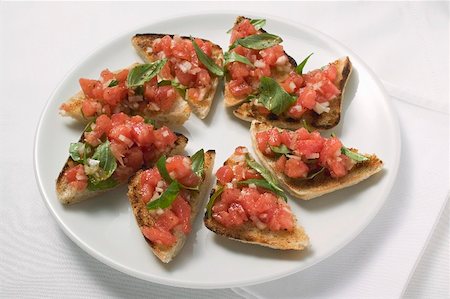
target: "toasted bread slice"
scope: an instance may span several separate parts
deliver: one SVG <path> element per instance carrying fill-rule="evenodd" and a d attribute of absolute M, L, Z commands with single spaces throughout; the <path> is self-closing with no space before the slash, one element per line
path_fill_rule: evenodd
<path fill-rule="evenodd" d="M 148 210 L 145 203 L 141 199 L 141 170 L 130 180 L 129 186 L 128 197 L 139 228 L 144 226 L 151 227 L 155 224 L 155 218 Z M 188 202 L 191 208 L 190 223 L 192 225 L 204 200 L 207 196 L 208 188 L 215 157 L 215 151 L 211 150 L 206 152 L 204 156 L 205 160 L 204 169 L 204 173 L 199 191 L 190 190 L 188 191 L 191 195 L 191 200 Z M 171 261 L 179 252 L 183 246 L 187 238 L 185 234 L 175 228 L 174 234 L 177 240 L 175 244 L 171 246 L 160 245 L 153 242 L 144 237 L 154 253 L 162 262 L 167 263 Z"/>
<path fill-rule="evenodd" d="M 224 97 L 224 103 L 226 107 L 232 107 L 242 103 L 246 101 L 246 97 L 236 98 L 230 91 L 228 83 L 230 81 L 228 76 L 225 78 Z M 297 64 L 294 58 L 293 58 L 285 52 L 283 53 L 288 57 L 290 68 L 285 70 L 281 71 L 274 69 L 271 76 L 274 79 L 278 82 L 282 82 L 287 77 L 290 72 L 294 70 Z M 249 18 L 242 16 L 238 16 L 235 21 L 234 26 L 238 24 L 243 20 Z M 263 29 L 260 29 L 261 32 L 267 32 Z"/>
<path fill-rule="evenodd" d="M 236 228 L 227 228 L 212 217 L 208 217 L 208 212 L 206 212 L 204 218 L 204 223 L 207 228 L 217 234 L 235 240 L 245 243 L 255 244 L 275 249 L 288 250 L 304 250 L 309 244 L 309 238 L 302 227 L 298 225 L 295 215 L 292 214 L 294 222 L 294 229 L 291 231 L 284 230 L 274 231 L 269 230 L 268 228 L 260 229 L 251 221 L 247 221 L 243 225 Z M 234 153 L 224 164 L 232 167 L 237 164 L 238 159 Z M 217 184 L 211 192 L 210 197 L 220 187 L 220 183 L 217 182 Z M 284 200 L 278 196 L 278 201 L 284 204 Z M 220 201 L 220 196 L 215 202 Z M 290 206 L 284 206 L 290 210 Z"/>
<path fill-rule="evenodd" d="M 332 63 L 337 69 L 337 75 L 334 84 L 341 92 L 340 94 L 329 102 L 330 112 L 319 114 L 312 110 L 305 112 L 300 120 L 288 117 L 282 114 L 278 116 L 278 115 L 271 113 L 267 116 L 262 115 L 259 111 L 255 100 L 244 103 L 235 110 L 233 112 L 236 117 L 246 121 L 258 120 L 281 128 L 296 129 L 302 127 L 303 119 L 312 127 L 316 129 L 323 130 L 329 129 L 334 127 L 340 122 L 342 107 L 342 102 L 344 95 L 347 82 L 352 70 L 352 66 L 349 57 L 344 57 L 337 60 Z"/>
<path fill-rule="evenodd" d="M 253 146 L 256 153 L 262 164 L 271 172 L 273 176 L 277 178 L 283 188 L 291 193 L 295 198 L 307 200 L 344 188 L 354 185 L 368 178 L 381 170 L 383 166 L 383 162 L 375 155 L 371 155 L 365 154 L 368 160 L 355 164 L 346 176 L 338 178 L 332 178 L 327 172 L 323 172 L 311 179 L 295 179 L 287 177 L 285 174 L 277 172 L 275 168 L 276 159 L 265 156 L 258 148 L 256 138 L 256 133 L 273 128 L 271 125 L 253 120 L 250 130 Z M 349 149 L 355 152 L 358 151 L 355 149 Z"/>
<path fill-rule="evenodd" d="M 129 114 L 141 114 L 141 116 L 155 120 L 158 125 L 163 125 L 176 126 L 181 125 L 190 117 L 191 109 L 189 106 L 177 92 L 177 97 L 169 111 L 163 112 L 151 110 L 147 108 L 141 113 L 132 112 L 128 107 L 125 107 L 120 104 L 118 106 L 119 111 Z M 64 116 L 69 116 L 82 123 L 87 123 L 95 117 L 85 117 L 82 112 L 82 107 L 85 96 L 83 91 L 79 91 L 67 101 L 62 104 L 60 108 L 60 114 Z M 134 63 L 125 69 L 131 69 L 139 63 Z M 113 73 L 117 73 L 123 70 L 114 71 Z"/>
<path fill-rule="evenodd" d="M 205 119 L 210 110 L 217 88 L 219 81 L 219 77 L 211 74 L 212 84 L 210 89 L 205 90 L 200 100 L 194 100 L 189 97 L 187 92 L 186 94 L 186 99 L 194 113 L 201 119 Z M 149 62 L 157 60 L 156 56 L 153 52 L 153 48 L 152 46 L 155 39 L 162 38 L 166 35 L 164 34 L 147 34 L 136 34 L 132 39 L 132 43 L 138 53 L 144 61 Z M 220 46 L 213 43 L 212 53 L 212 57 L 216 64 L 220 66 L 223 64 L 223 52 Z M 191 39 L 188 37 L 180 37 L 184 39 Z M 168 35 L 173 39 L 174 35 Z M 202 39 L 204 41 L 208 41 L 203 39 Z"/>
<path fill-rule="evenodd" d="M 61 203 L 67 205 L 71 205 L 83 201 L 87 199 L 115 188 L 116 187 L 112 188 L 98 191 L 90 191 L 87 187 L 84 191 L 80 191 L 68 184 L 64 176 L 65 171 L 75 162 L 69 157 L 66 162 L 57 179 L 56 184 L 56 190 L 57 196 Z M 174 146 L 168 154 L 169 155 L 173 155 L 182 154 L 186 145 L 187 145 L 188 140 L 185 136 L 181 134 L 177 134 L 177 139 Z M 80 139 L 82 142 L 83 136 Z"/>

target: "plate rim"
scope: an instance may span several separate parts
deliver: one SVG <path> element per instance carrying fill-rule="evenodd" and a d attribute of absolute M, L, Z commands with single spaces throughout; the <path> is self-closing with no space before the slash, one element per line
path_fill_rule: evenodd
<path fill-rule="evenodd" d="M 114 269 L 131 276 L 147 281 L 164 285 L 197 289 L 215 289 L 247 286 L 266 282 L 282 278 L 305 270 L 325 260 L 345 247 L 360 235 L 374 219 L 388 199 L 398 174 L 402 144 L 398 114 L 393 104 L 393 100 L 386 91 L 381 81 L 369 66 L 357 55 L 343 44 L 327 34 L 302 23 L 284 19 L 280 20 L 280 16 L 263 13 L 257 15 L 253 12 L 242 10 L 202 10 L 197 12 L 171 14 L 163 18 L 157 18 L 150 22 L 145 22 L 129 30 L 124 31 L 102 42 L 86 55 L 85 55 L 70 68 L 50 94 L 40 114 L 34 137 L 33 156 L 33 163 L 34 173 L 41 197 L 49 211 L 65 234 L 80 248 L 94 258 Z M 237 283 L 212 283 L 208 282 L 198 283 L 187 282 L 176 279 L 168 279 L 134 270 L 107 257 L 84 242 L 66 225 L 51 205 L 44 189 L 43 182 L 39 173 L 38 149 L 39 137 L 42 130 L 43 120 L 55 95 L 71 74 L 85 61 L 105 47 L 119 39 L 134 35 L 136 31 L 141 31 L 146 28 L 159 23 L 183 18 L 207 16 L 211 15 L 224 16 L 235 16 L 244 15 L 275 20 L 280 23 L 302 30 L 315 35 L 326 42 L 338 47 L 352 57 L 352 60 L 363 66 L 381 93 L 383 101 L 394 127 L 392 129 L 396 142 L 393 146 L 396 150 L 393 156 L 394 165 L 389 169 L 392 173 L 379 203 L 374 207 L 365 221 L 354 233 L 345 238 L 329 252 L 299 270 L 295 269 L 279 274 L 266 276 L 262 278 L 244 280 Z"/>

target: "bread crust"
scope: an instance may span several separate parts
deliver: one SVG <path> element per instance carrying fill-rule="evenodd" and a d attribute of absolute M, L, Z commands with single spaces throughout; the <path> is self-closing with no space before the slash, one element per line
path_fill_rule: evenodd
<path fill-rule="evenodd" d="M 137 223 L 140 228 L 144 226 L 152 227 L 155 223 L 155 219 L 149 212 L 141 198 L 141 178 L 142 170 L 135 174 L 135 176 L 131 178 L 129 185 L 128 197 Z M 202 182 L 199 191 L 189 190 L 192 199 L 188 202 L 191 208 L 190 223 L 192 225 L 205 198 L 207 196 L 208 188 L 215 157 L 215 151 L 211 150 L 205 152 L 205 169 Z M 183 246 L 187 238 L 187 236 L 179 230 L 175 230 L 174 234 L 177 240 L 175 244 L 171 246 L 160 245 L 153 242 L 144 237 L 146 241 L 151 248 L 153 253 L 164 263 L 170 262 L 179 252 Z"/>
<path fill-rule="evenodd" d="M 324 171 L 313 178 L 308 180 L 302 179 L 296 179 L 290 178 L 283 174 L 276 171 L 275 168 L 276 159 L 265 156 L 258 148 L 256 138 L 256 133 L 273 128 L 271 125 L 253 120 L 250 130 L 253 147 L 257 155 L 263 166 L 267 168 L 278 180 L 282 187 L 289 192 L 293 196 L 298 199 L 307 200 L 354 185 L 368 178 L 378 172 L 383 168 L 383 162 L 375 155 L 364 154 L 369 160 L 355 164 L 345 177 L 333 178 Z M 357 152 L 356 148 L 351 150 Z"/>
<path fill-rule="evenodd" d="M 142 59 L 147 62 L 152 62 L 158 59 L 155 56 L 152 52 L 147 51 L 148 49 L 152 49 L 153 42 L 155 39 L 162 38 L 166 35 L 170 36 L 172 39 L 175 35 L 167 34 L 146 33 L 144 34 L 136 34 L 132 39 L 132 43 L 137 52 Z M 220 78 L 212 74 L 212 83 L 211 88 L 207 90 L 202 100 L 194 100 L 187 97 L 186 99 L 189 105 L 192 110 L 200 119 L 204 119 L 208 114 L 210 110 L 215 94 L 216 94 L 219 81 Z M 212 57 L 217 65 L 222 66 L 223 64 L 223 52 L 221 47 L 205 39 L 201 39 L 212 43 Z M 181 36 L 181 38 L 186 39 L 190 39 L 189 37 Z"/>
<path fill-rule="evenodd" d="M 246 98 L 238 98 L 234 97 L 230 91 L 228 84 L 229 80 L 225 77 L 224 96 L 224 103 L 225 107 L 233 107 L 243 103 L 246 101 Z M 272 76 L 277 82 L 281 82 L 285 80 L 289 73 L 294 70 L 297 65 L 297 64 L 294 58 L 289 55 L 284 51 L 284 53 L 288 58 L 291 67 L 289 71 L 289 72 L 282 73 L 278 72 L 275 72 Z M 238 16 L 235 22 L 233 27 L 238 24 L 243 20 L 246 19 L 250 20 L 250 19 L 243 16 Z M 261 28 L 260 31 L 266 33 L 268 32 Z"/>
<path fill-rule="evenodd" d="M 283 230 L 277 231 L 272 231 L 267 228 L 260 230 L 250 221 L 237 228 L 228 228 L 219 223 L 212 217 L 209 218 L 207 212 L 205 212 L 204 219 L 204 223 L 207 228 L 217 234 L 241 242 L 259 245 L 275 249 L 286 250 L 302 250 L 309 246 L 309 239 L 303 227 L 299 226 L 296 218 L 294 214 L 291 215 L 294 217 L 294 229 L 292 232 Z M 232 166 L 236 164 L 232 156 L 223 164 L 226 165 Z M 210 196 L 211 197 L 219 186 L 216 182 L 215 188 L 211 191 Z M 278 201 L 284 201 L 279 196 Z M 220 200 L 220 198 L 215 200 Z"/>
<path fill-rule="evenodd" d="M 71 205 L 85 200 L 108 191 L 113 189 L 117 187 L 112 188 L 104 190 L 95 191 L 91 191 L 86 188 L 86 189 L 81 192 L 69 185 L 64 176 L 65 171 L 70 167 L 70 164 L 75 163 L 70 157 L 67 160 L 56 181 L 56 193 L 59 200 L 62 204 L 67 205 Z M 188 140 L 184 135 L 177 133 L 177 139 L 174 148 L 167 155 L 173 155 L 182 154 L 187 144 Z M 79 141 L 82 142 L 83 140 L 83 133 Z"/>
<path fill-rule="evenodd" d="M 311 127 L 320 130 L 326 130 L 335 127 L 340 121 L 342 110 L 342 104 L 345 92 L 345 88 L 352 70 L 352 66 L 349 57 L 343 57 L 331 63 L 337 68 L 337 75 L 336 80 L 332 83 L 342 92 L 338 96 L 329 102 L 330 111 L 327 113 L 318 114 L 312 110 L 309 110 L 303 114 L 302 119 L 295 119 L 288 117 L 282 115 L 278 116 L 272 113 L 267 116 L 265 116 L 259 113 L 254 99 L 253 101 L 244 103 L 236 109 L 233 112 L 235 116 L 243 120 L 250 122 L 254 120 L 262 121 L 281 128 L 296 129 L 302 127 L 304 119 Z"/>
<path fill-rule="evenodd" d="M 181 96 L 177 92 L 177 96 L 171 109 L 165 112 L 154 111 L 147 109 L 144 112 L 142 116 L 148 118 L 155 120 L 158 125 L 180 126 L 190 117 L 191 109 Z M 67 101 L 63 103 L 64 109 L 60 109 L 60 114 L 64 116 L 69 116 L 82 123 L 86 124 L 95 117 L 85 117 L 82 112 L 82 105 L 85 98 L 84 92 L 80 90 Z M 135 63 L 124 69 L 131 69 L 139 63 Z M 117 73 L 123 70 L 122 69 L 112 72 Z"/>

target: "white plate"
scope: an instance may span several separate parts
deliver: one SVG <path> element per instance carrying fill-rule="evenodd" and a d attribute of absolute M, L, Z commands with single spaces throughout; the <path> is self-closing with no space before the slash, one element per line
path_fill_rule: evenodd
<path fill-rule="evenodd" d="M 97 78 L 103 68 L 118 69 L 140 60 L 129 42 L 134 33 L 176 33 L 201 37 L 212 40 L 227 49 L 229 35 L 224 33 L 232 26 L 236 15 L 222 13 L 184 16 L 154 23 L 119 37 L 93 53 L 69 73 L 53 94 L 43 112 L 37 131 L 35 146 L 35 170 L 38 183 L 46 204 L 66 234 L 77 244 L 92 256 L 116 269 L 141 279 L 169 285 L 196 288 L 216 288 L 242 286 L 271 280 L 300 271 L 326 258 L 354 239 L 367 225 L 379 210 L 386 199 L 395 179 L 399 162 L 400 136 L 396 117 L 387 96 L 379 82 L 363 62 L 349 50 L 327 36 L 307 27 L 267 18 L 266 30 L 283 37 L 285 50 L 298 60 L 314 51 L 306 69 L 316 68 L 347 54 L 353 63 L 354 70 L 347 88 L 342 121 L 335 131 L 346 145 L 360 148 L 363 152 L 376 153 L 386 163 L 383 172 L 356 186 L 306 202 L 289 200 L 294 212 L 308 233 L 312 244 L 308 250 L 301 252 L 278 251 L 253 245 L 243 244 L 217 236 L 204 227 L 200 215 L 183 250 L 170 265 L 164 265 L 152 255 L 137 226 L 126 196 L 126 187 L 70 207 L 64 207 L 58 201 L 55 194 L 55 180 L 67 157 L 69 143 L 77 141 L 83 127 L 58 115 L 58 106 L 79 89 L 78 82 L 79 77 Z M 202 122 L 193 115 L 180 132 L 189 137 L 188 154 L 200 148 L 215 149 L 217 154 L 214 172 L 239 144 L 251 147 L 248 129 L 249 123 L 239 121 L 222 106 L 222 93 L 218 92 L 209 116 Z"/>

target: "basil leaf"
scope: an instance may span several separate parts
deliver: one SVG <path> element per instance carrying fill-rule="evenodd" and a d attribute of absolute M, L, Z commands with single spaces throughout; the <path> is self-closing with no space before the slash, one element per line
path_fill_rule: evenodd
<path fill-rule="evenodd" d="M 323 172 L 325 168 L 323 167 L 322 167 L 318 170 L 313 172 L 308 174 L 308 176 L 304 179 L 312 179 L 316 176 Z"/>
<path fill-rule="evenodd" d="M 279 196 L 283 198 L 283 200 L 287 202 L 287 198 L 284 192 L 276 189 L 267 181 L 263 179 L 250 179 L 246 180 L 237 182 L 238 185 L 246 184 L 247 185 L 254 184 L 259 187 L 267 189 L 271 191 Z"/>
<path fill-rule="evenodd" d="M 304 128 L 310 133 L 314 131 L 314 128 L 309 125 L 305 119 L 304 120 L 303 118 L 302 123 L 303 128 Z"/>
<path fill-rule="evenodd" d="M 170 176 L 167 170 L 166 165 L 166 156 L 164 155 L 160 157 L 156 163 L 157 168 L 159 172 L 162 177 L 166 182 L 171 183 L 173 180 Z"/>
<path fill-rule="evenodd" d="M 253 66 L 253 65 L 249 59 L 247 58 L 234 52 L 225 52 L 224 57 L 224 65 L 226 65 L 232 62 L 240 62 L 248 65 Z"/>
<path fill-rule="evenodd" d="M 345 155 L 351 159 L 357 162 L 360 162 L 369 160 L 367 157 L 356 152 L 354 152 L 350 150 L 344 146 L 341 149 L 341 153 Z"/>
<path fill-rule="evenodd" d="M 269 48 L 278 44 L 282 42 L 283 40 L 278 36 L 272 34 L 266 33 L 262 33 L 260 34 L 250 35 L 250 36 L 240 39 L 237 40 L 236 43 L 246 48 L 258 50 Z"/>
<path fill-rule="evenodd" d="M 112 87 L 117 86 L 119 82 L 118 81 L 113 79 L 109 84 L 108 87 Z"/>
<path fill-rule="evenodd" d="M 251 19 L 250 22 L 255 28 L 257 30 L 261 29 L 266 24 L 266 20 L 264 19 Z M 234 28 L 234 27 L 230 29 L 225 33 L 230 33 Z"/>
<path fill-rule="evenodd" d="M 195 174 L 200 177 L 202 177 L 204 170 L 204 150 L 202 149 L 201 149 L 195 153 L 195 154 L 191 156 L 192 165 L 192 169 Z"/>
<path fill-rule="evenodd" d="M 266 24 L 266 20 L 264 19 L 251 19 L 250 22 L 255 28 L 257 30 L 261 29 Z"/>
<path fill-rule="evenodd" d="M 78 162 L 82 162 L 83 160 L 85 148 L 85 144 L 81 142 L 76 142 L 78 143 L 71 143 L 69 149 L 69 154 L 73 161 Z M 82 153 L 82 154 L 80 153 L 81 151 Z"/>
<path fill-rule="evenodd" d="M 159 73 L 166 63 L 168 59 L 164 58 L 164 59 L 156 61 L 152 63 L 138 65 L 131 69 L 127 77 L 127 86 L 130 88 L 138 87 L 149 81 Z"/>
<path fill-rule="evenodd" d="M 149 124 L 153 126 L 154 126 L 156 125 L 156 121 L 152 119 L 148 118 L 144 118 L 144 123 Z"/>
<path fill-rule="evenodd" d="M 148 210 L 160 208 L 163 209 L 169 207 L 176 198 L 177 197 L 180 190 L 180 186 L 178 182 L 174 181 L 172 181 L 172 182 L 168 187 L 161 195 L 158 199 L 152 201 L 147 204 L 147 208 Z"/>
<path fill-rule="evenodd" d="M 198 58 L 209 71 L 214 74 L 220 77 L 224 75 L 224 73 L 223 69 L 214 62 L 214 60 L 204 53 L 191 36 L 191 40 L 194 47 L 194 49 Z"/>
<path fill-rule="evenodd" d="M 291 153 L 291 151 L 286 145 L 282 144 L 279 146 L 270 146 L 271 150 L 276 153 L 281 154 L 287 154 Z"/>
<path fill-rule="evenodd" d="M 158 86 L 165 86 L 169 85 L 173 86 L 182 97 L 185 98 L 187 87 L 178 82 L 177 82 L 170 80 L 163 80 L 159 82 L 158 81 Z"/>
<path fill-rule="evenodd" d="M 279 115 L 282 113 L 296 101 L 296 98 L 290 95 L 273 79 L 269 77 L 263 77 L 260 79 L 259 96 L 258 101 L 262 104 L 274 114 Z"/>
<path fill-rule="evenodd" d="M 313 54 L 314 53 L 309 54 L 295 69 L 296 73 L 300 74 L 301 75 L 303 71 L 303 69 L 306 64 L 308 60 Z"/>
<path fill-rule="evenodd" d="M 212 214 L 212 208 L 214 204 L 216 199 L 221 195 L 224 190 L 224 188 L 225 187 L 221 186 L 217 188 L 214 193 L 210 198 L 207 205 L 206 210 L 207 208 L 207 218 L 211 218 Z"/>
<path fill-rule="evenodd" d="M 92 179 L 96 182 L 103 181 L 109 178 L 113 174 L 117 167 L 117 163 L 115 158 L 110 148 L 110 143 L 107 139 L 107 141 L 101 144 L 96 148 L 94 153 L 91 159 L 99 160 L 99 170 L 92 175 Z"/>
<path fill-rule="evenodd" d="M 90 179 L 89 179 L 87 188 L 89 189 L 87 190 L 94 191 L 110 189 L 118 185 L 119 184 L 116 180 L 111 177 L 108 178 L 108 179 L 101 181 L 97 181 Z"/>
<path fill-rule="evenodd" d="M 246 158 L 246 162 L 250 167 L 254 169 L 263 176 L 264 179 L 275 189 L 281 192 L 283 192 L 283 191 L 278 185 L 276 181 L 270 173 L 270 172 L 257 162 L 256 161 L 251 159 L 249 155 L 247 153 Z"/>

